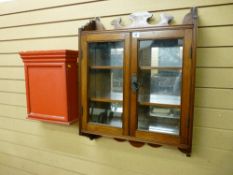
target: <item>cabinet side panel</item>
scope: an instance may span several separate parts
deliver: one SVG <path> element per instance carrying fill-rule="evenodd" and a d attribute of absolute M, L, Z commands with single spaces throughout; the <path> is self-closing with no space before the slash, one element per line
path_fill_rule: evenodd
<path fill-rule="evenodd" d="M 67 86 L 68 104 L 68 110 L 69 108 L 68 117 L 70 122 L 76 121 L 77 120 L 79 115 L 78 112 L 79 108 L 78 99 L 78 82 L 77 75 L 78 77 L 77 68 L 78 66 L 76 62 L 68 62 L 67 66 L 66 64 L 67 80 Z"/>

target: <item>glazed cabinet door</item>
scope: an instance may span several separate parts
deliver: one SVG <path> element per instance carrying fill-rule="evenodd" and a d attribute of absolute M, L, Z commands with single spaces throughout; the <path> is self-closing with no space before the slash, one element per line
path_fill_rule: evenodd
<path fill-rule="evenodd" d="M 130 134 L 138 139 L 147 140 L 152 143 L 170 144 L 183 146 L 187 146 L 188 128 L 187 124 L 189 115 L 189 103 L 191 63 L 190 52 L 192 37 L 192 30 L 186 29 L 188 30 L 170 30 L 160 31 L 138 32 L 132 32 L 132 48 L 131 71 L 131 123 Z"/>
<path fill-rule="evenodd" d="M 82 77 L 81 78 L 81 95 L 83 114 L 82 123 L 82 130 L 87 133 L 115 136 L 128 135 L 128 118 L 129 80 L 127 77 L 129 74 L 129 33 L 109 33 L 101 34 L 97 33 L 85 34 L 85 33 L 81 35 L 81 46 L 82 51 L 81 70 Z"/>

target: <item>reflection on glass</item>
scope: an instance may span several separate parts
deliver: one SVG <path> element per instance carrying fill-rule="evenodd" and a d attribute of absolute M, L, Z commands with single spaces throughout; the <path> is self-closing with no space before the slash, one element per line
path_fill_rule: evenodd
<path fill-rule="evenodd" d="M 179 109 L 181 102 L 181 87 L 182 75 L 183 53 L 183 39 L 165 39 L 163 40 L 143 40 L 139 41 L 139 58 L 138 60 L 139 64 L 138 81 L 139 85 L 138 98 L 138 129 L 151 132 L 155 132 L 175 135 L 179 135 L 180 129 L 180 109 Z M 165 106 L 163 107 L 157 107 L 159 106 Z"/>
<path fill-rule="evenodd" d="M 183 51 L 183 40 L 181 39 L 171 39 L 167 40 L 148 40 L 140 41 L 139 58 L 139 65 L 142 66 L 161 67 L 181 67 L 182 65 Z"/>
<path fill-rule="evenodd" d="M 151 70 L 147 71 L 141 71 L 139 74 L 140 89 L 139 90 L 139 101 L 141 102 L 145 102 L 156 103 L 165 104 L 180 105 L 181 82 L 181 71 L 179 70 Z"/>
<path fill-rule="evenodd" d="M 163 108 L 151 106 L 143 106 L 139 105 L 138 108 L 138 129 L 140 130 L 144 130 L 152 132 L 166 133 L 167 134 L 179 135 L 180 122 L 179 117 L 180 119 L 180 109 L 176 108 Z"/>
<path fill-rule="evenodd" d="M 91 69 L 90 72 L 89 77 L 90 75 L 89 90 L 89 94 L 91 98 L 106 98 L 114 100 L 123 100 L 123 94 L 122 96 L 123 88 L 123 74 L 122 70 L 111 70 L 109 69 L 105 70 L 101 70 Z"/>
<path fill-rule="evenodd" d="M 164 108 L 152 106 L 150 106 L 150 111 L 149 115 L 154 117 L 169 118 L 174 119 L 178 119 L 180 116 L 180 109 L 178 108 Z"/>
<path fill-rule="evenodd" d="M 116 127 L 122 127 L 122 114 L 123 108 L 121 103 L 117 103 L 101 102 L 90 102 L 89 109 L 89 122 L 97 123 L 102 124 L 110 125 Z"/>
<path fill-rule="evenodd" d="M 123 64 L 123 42 L 119 42 L 121 41 L 117 42 L 97 42 L 89 43 L 88 47 L 89 51 L 89 54 L 90 66 L 122 66 Z"/>

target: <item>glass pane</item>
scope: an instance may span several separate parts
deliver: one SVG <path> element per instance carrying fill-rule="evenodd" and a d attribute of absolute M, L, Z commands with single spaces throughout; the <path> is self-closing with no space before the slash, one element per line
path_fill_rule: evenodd
<path fill-rule="evenodd" d="M 89 54 L 90 66 L 122 66 L 123 64 L 123 53 L 124 55 L 123 48 L 123 42 L 119 41 L 120 42 L 99 42 L 89 43 L 88 47 L 89 51 Z"/>
<path fill-rule="evenodd" d="M 171 39 L 167 40 L 148 40 L 140 41 L 139 48 L 139 65 L 142 66 L 161 67 L 180 67 L 182 66 L 183 48 L 183 40 L 181 39 Z"/>
<path fill-rule="evenodd" d="M 113 70 L 109 69 L 103 70 L 94 69 L 90 69 L 89 76 L 90 76 L 89 89 L 89 94 L 90 98 L 105 98 L 115 100 L 123 100 L 123 71 L 121 70 Z"/>
<path fill-rule="evenodd" d="M 116 127 L 122 127 L 122 109 L 123 111 L 122 104 L 120 103 L 100 102 L 90 102 L 89 113 L 89 122 L 92 122 L 101 124 L 105 124 L 110 125 Z"/>
<path fill-rule="evenodd" d="M 163 108 L 151 106 L 143 106 L 139 105 L 138 108 L 138 129 L 140 130 L 144 130 L 152 132 L 166 133 L 167 134 L 179 135 L 180 121 L 180 109 L 176 108 Z"/>
<path fill-rule="evenodd" d="M 122 127 L 122 120 L 123 108 L 122 104 L 123 100 L 123 70 L 124 48 L 124 44 L 121 40 L 116 42 L 94 42 L 88 44 L 88 52 L 89 76 L 88 81 L 89 105 L 89 122 L 90 122 L 118 127 Z"/>
<path fill-rule="evenodd" d="M 139 72 L 139 82 L 140 86 L 139 91 L 139 102 L 146 102 L 163 104 L 180 105 L 181 82 L 181 70 L 164 70 L 155 69 L 151 70 L 143 71 Z"/>
<path fill-rule="evenodd" d="M 138 98 L 138 129 L 153 132 L 163 133 L 175 135 L 179 135 L 180 129 L 180 115 L 181 93 L 182 70 L 183 58 L 183 39 L 165 39 L 163 40 L 145 40 L 139 41 L 139 64 L 138 81 L 139 85 Z"/>

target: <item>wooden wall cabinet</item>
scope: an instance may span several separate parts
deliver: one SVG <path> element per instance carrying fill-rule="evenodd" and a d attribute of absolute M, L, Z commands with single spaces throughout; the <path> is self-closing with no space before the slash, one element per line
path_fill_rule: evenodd
<path fill-rule="evenodd" d="M 88 137 L 104 136 L 128 140 L 133 144 L 138 143 L 148 143 L 155 146 L 165 144 L 177 146 L 181 150 L 190 156 L 192 141 L 193 105 L 194 97 L 195 54 L 196 36 L 196 15 L 193 9 L 192 13 L 187 15 L 184 20 L 184 24 L 173 26 L 160 26 L 156 27 L 97 31 L 91 31 L 89 26 L 88 31 L 80 30 L 80 39 L 81 61 L 80 67 L 81 89 L 81 106 L 80 134 L 90 136 Z"/>
<path fill-rule="evenodd" d="M 77 84 L 78 86 L 77 77 L 77 63 L 78 51 L 64 50 L 54 50 L 50 51 L 36 51 L 20 52 L 20 55 L 24 63 L 26 88 L 28 118 L 43 121 L 62 124 L 69 124 L 78 120 L 78 107 Z"/>

